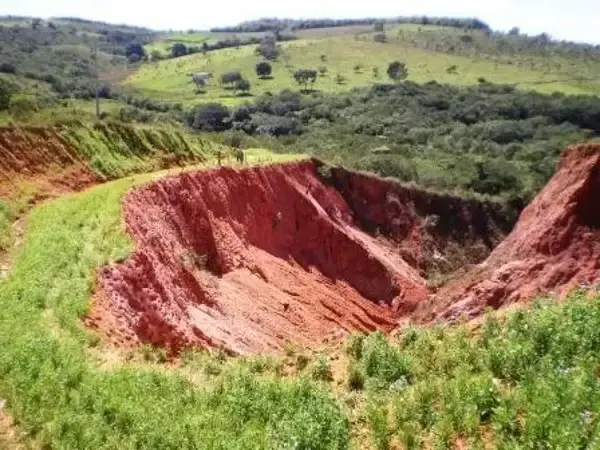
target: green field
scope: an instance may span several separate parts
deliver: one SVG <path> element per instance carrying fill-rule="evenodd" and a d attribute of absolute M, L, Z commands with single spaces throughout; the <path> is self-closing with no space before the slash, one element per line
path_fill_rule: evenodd
<path fill-rule="evenodd" d="M 123 85 L 151 98 L 189 104 L 201 102 L 220 102 L 231 106 L 248 100 L 220 87 L 218 81 L 220 74 L 231 71 L 240 71 L 252 84 L 251 95 L 257 96 L 266 92 L 277 92 L 284 89 L 300 89 L 292 75 L 297 69 L 327 67 L 327 75 L 319 77 L 313 88 L 325 92 L 343 92 L 359 87 L 387 81 L 386 69 L 389 61 L 398 60 L 406 63 L 409 69 L 409 80 L 417 82 L 435 81 L 455 85 L 475 85 L 481 77 L 492 83 L 507 84 L 544 93 L 561 92 L 571 94 L 600 94 L 600 80 L 591 81 L 583 75 L 599 70 L 600 63 L 584 65 L 557 55 L 550 66 L 547 58 L 525 56 L 515 63 L 502 55 L 469 57 L 461 54 L 451 54 L 420 48 L 406 43 L 406 36 L 402 39 L 397 38 L 400 29 L 407 35 L 418 32 L 416 26 L 404 25 L 388 32 L 390 43 L 375 43 L 372 38 L 373 33 L 364 27 L 350 27 L 301 31 L 298 36 L 309 38 L 280 44 L 284 53 L 273 64 L 273 79 L 260 80 L 255 73 L 255 65 L 262 60 L 254 53 L 255 45 L 215 51 L 205 56 L 200 54 L 144 65 L 124 81 Z M 205 93 L 197 94 L 190 75 L 196 72 L 210 72 L 215 75 Z M 431 27 L 430 32 L 443 39 L 444 33 L 437 35 L 440 27 Z M 450 66 L 457 66 L 456 73 L 451 74 L 446 71 Z M 342 84 L 336 83 L 338 73 L 346 79 Z M 379 78 L 375 77 L 373 71 L 375 67 L 379 70 Z M 456 29 L 447 32 L 456 35 Z M 321 55 L 325 55 L 326 61 L 321 61 Z M 579 73 L 581 77 L 575 77 L 572 73 Z M 361 66 L 360 70 L 354 70 L 357 65 Z"/>

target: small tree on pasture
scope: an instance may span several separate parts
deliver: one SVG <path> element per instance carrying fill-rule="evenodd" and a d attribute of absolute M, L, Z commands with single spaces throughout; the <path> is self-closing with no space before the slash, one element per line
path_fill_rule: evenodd
<path fill-rule="evenodd" d="M 323 66 L 322 66 L 320 67 L 319 68 L 319 72 L 321 76 L 325 76 L 328 72 L 328 71 L 327 67 Z"/>
<path fill-rule="evenodd" d="M 271 75 L 272 71 L 272 65 L 265 61 L 261 62 L 259 62 L 256 66 L 256 73 L 259 77 L 264 79 L 265 78 Z"/>
<path fill-rule="evenodd" d="M 408 70 L 405 64 L 398 61 L 394 61 L 388 64 L 387 74 L 391 80 L 398 82 L 407 78 L 408 74 Z"/>
<path fill-rule="evenodd" d="M 314 84 L 317 78 L 317 71 L 310 69 L 302 69 L 294 72 L 294 77 L 297 83 L 304 86 L 304 90 L 308 90 L 309 82 L 312 86 Z"/>
<path fill-rule="evenodd" d="M 235 71 L 233 72 L 229 72 L 222 74 L 220 79 L 221 85 L 226 87 L 229 88 L 234 88 L 236 83 L 241 80 L 243 79 L 243 78 L 240 72 Z"/>
<path fill-rule="evenodd" d="M 384 23 L 380 21 L 374 24 L 374 31 L 376 32 L 380 32 L 380 33 L 384 31 Z"/>
<path fill-rule="evenodd" d="M 247 93 L 251 90 L 251 85 L 249 81 L 243 78 L 235 82 L 234 87 L 234 91 L 237 92 Z"/>
<path fill-rule="evenodd" d="M 263 56 L 266 60 L 276 60 L 280 54 L 280 50 L 276 44 L 277 40 L 276 35 L 270 35 L 264 37 L 256 50 L 256 54 Z"/>
<path fill-rule="evenodd" d="M 188 50 L 186 46 L 184 44 L 180 43 L 175 43 L 171 48 L 171 53 L 173 58 L 175 58 L 183 56 L 188 54 Z"/>

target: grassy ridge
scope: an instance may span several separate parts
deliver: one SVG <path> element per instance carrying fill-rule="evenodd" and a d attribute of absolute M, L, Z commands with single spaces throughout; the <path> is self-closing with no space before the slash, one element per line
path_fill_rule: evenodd
<path fill-rule="evenodd" d="M 113 179 L 136 173 L 147 172 L 175 165 L 203 161 L 209 158 L 209 153 L 218 150 L 219 146 L 186 133 L 175 127 L 164 127 L 134 126 L 117 123 L 105 123 L 99 122 L 91 126 L 70 126 L 62 130 L 62 135 L 67 138 L 89 163 L 90 167 L 100 176 Z"/>

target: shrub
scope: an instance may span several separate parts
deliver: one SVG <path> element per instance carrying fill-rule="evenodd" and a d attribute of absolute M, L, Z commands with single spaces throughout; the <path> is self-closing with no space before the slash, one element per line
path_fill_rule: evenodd
<path fill-rule="evenodd" d="M 272 72 L 272 68 L 271 64 L 265 61 L 261 62 L 256 65 L 256 73 L 259 77 L 264 78 L 270 76 Z"/>
<path fill-rule="evenodd" d="M 355 360 L 360 360 L 363 355 L 363 348 L 365 337 L 366 336 L 362 334 L 352 333 L 348 339 L 346 345 L 346 353 Z M 325 165 L 319 167 L 318 171 L 323 167 L 328 167 Z"/>
<path fill-rule="evenodd" d="M 15 74 L 16 72 L 16 68 L 13 64 L 5 62 L 1 62 L 3 63 L 0 63 L 0 73 Z"/>
<path fill-rule="evenodd" d="M 366 378 L 364 373 L 358 364 L 351 364 L 348 371 L 348 376 L 347 385 L 349 390 L 354 391 L 359 391 L 364 389 Z"/>
<path fill-rule="evenodd" d="M 395 81 L 399 81 L 407 78 L 408 74 L 408 70 L 405 64 L 398 61 L 394 61 L 389 63 L 387 71 L 389 78 Z"/>
<path fill-rule="evenodd" d="M 188 125 L 195 129 L 205 131 L 224 131 L 230 127 L 229 118 L 229 111 L 223 105 L 217 104 L 206 104 L 204 105 L 196 105 L 188 114 L 187 119 Z"/>
<path fill-rule="evenodd" d="M 328 359 L 325 356 L 321 355 L 316 358 L 311 371 L 311 375 L 313 379 L 323 381 L 332 381 L 333 377 Z"/>

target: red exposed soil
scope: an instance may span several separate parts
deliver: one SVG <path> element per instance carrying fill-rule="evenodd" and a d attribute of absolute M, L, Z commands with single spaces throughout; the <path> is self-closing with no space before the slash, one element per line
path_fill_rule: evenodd
<path fill-rule="evenodd" d="M 35 184 L 42 196 L 58 193 L 79 190 L 98 181 L 97 177 L 79 156 L 75 148 L 61 136 L 58 131 L 50 127 L 26 127 L 22 128 L 8 127 L 0 127 L 0 198 L 8 197 L 20 184 L 30 182 Z"/>
<path fill-rule="evenodd" d="M 433 265 L 427 258 L 443 257 L 446 250 L 470 242 L 478 245 L 483 259 L 503 232 L 492 217 L 477 217 L 488 213 L 484 208 L 447 197 L 432 197 L 390 182 L 337 169 L 324 181 L 319 174 L 317 161 L 241 170 L 227 169 L 190 173 L 152 183 L 129 193 L 123 207 L 127 230 L 136 239 L 137 249 L 124 263 L 104 268 L 99 275 L 101 289 L 87 323 L 104 331 L 113 341 L 123 345 L 147 342 L 165 346 L 174 353 L 186 346 L 217 346 L 234 353 L 276 352 L 288 341 L 311 347 L 352 330 L 390 330 L 430 294 L 420 270 Z M 446 222 L 433 224 L 431 216 L 448 215 L 447 223 L 475 223 L 459 233 L 449 232 Z M 364 232 L 375 227 L 380 229 L 380 238 Z M 408 255 L 406 263 L 399 254 Z"/>
<path fill-rule="evenodd" d="M 600 281 L 600 145 L 570 147 L 562 155 L 557 172 L 545 188 L 523 212 L 513 231 L 492 253 L 483 263 L 464 277 L 451 282 L 439 292 L 431 308 L 420 314 L 424 318 L 441 318 L 453 320 L 462 315 L 473 317 L 479 314 L 488 306 L 495 308 L 551 292 L 563 297 L 572 289 L 580 285 L 597 285 Z"/>

